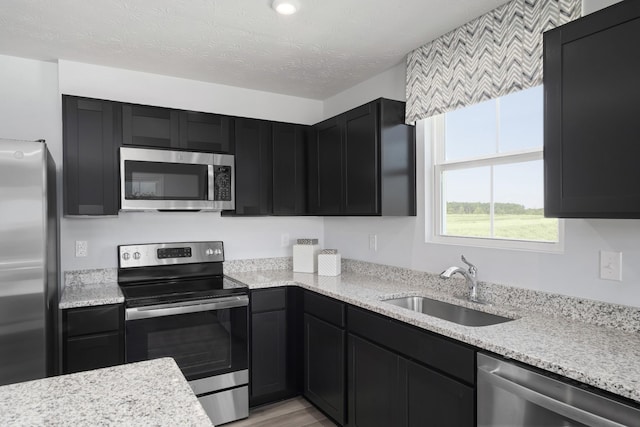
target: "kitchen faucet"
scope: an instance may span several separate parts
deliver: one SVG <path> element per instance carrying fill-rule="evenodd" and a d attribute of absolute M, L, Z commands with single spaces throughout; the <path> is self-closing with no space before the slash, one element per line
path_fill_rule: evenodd
<path fill-rule="evenodd" d="M 458 273 L 465 277 L 470 290 L 469 301 L 477 303 L 481 302 L 478 297 L 477 292 L 477 269 L 474 265 L 467 261 L 463 254 L 461 258 L 464 263 L 469 267 L 467 271 L 460 267 L 454 266 L 450 267 L 440 274 L 440 278 L 446 279 L 450 278 L 454 274 Z"/>

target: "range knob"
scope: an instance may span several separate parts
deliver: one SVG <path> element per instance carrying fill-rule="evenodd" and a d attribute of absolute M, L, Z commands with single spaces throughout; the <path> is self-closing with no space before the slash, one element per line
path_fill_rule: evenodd
<path fill-rule="evenodd" d="M 206 248 L 205 254 L 208 256 L 212 256 L 214 254 L 214 250 L 210 248 L 208 248 L 207 250 Z"/>
<path fill-rule="evenodd" d="M 141 258 L 141 254 L 138 252 L 134 252 L 133 257 L 135 260 L 139 260 Z"/>
<path fill-rule="evenodd" d="M 125 260 L 125 261 L 130 259 L 130 254 L 127 252 L 123 253 L 122 256 L 123 260 Z"/>
<path fill-rule="evenodd" d="M 214 254 L 216 255 L 220 255 L 222 254 L 222 250 L 218 248 L 214 250 Z"/>

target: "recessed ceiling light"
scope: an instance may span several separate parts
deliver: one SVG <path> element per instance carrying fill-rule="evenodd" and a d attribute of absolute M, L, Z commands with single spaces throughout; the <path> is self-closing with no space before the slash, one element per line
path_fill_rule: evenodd
<path fill-rule="evenodd" d="M 299 8 L 299 2 L 296 0 L 274 0 L 272 4 L 273 9 L 280 14 L 285 15 L 291 15 L 297 12 Z"/>

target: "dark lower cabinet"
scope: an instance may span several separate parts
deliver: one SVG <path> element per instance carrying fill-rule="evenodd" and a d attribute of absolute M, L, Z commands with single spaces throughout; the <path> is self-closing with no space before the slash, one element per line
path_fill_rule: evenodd
<path fill-rule="evenodd" d="M 90 307 L 63 309 L 63 373 L 70 373 L 106 367 L 121 364 L 125 362 L 124 341 L 124 308 L 121 304 Z"/>
<path fill-rule="evenodd" d="M 474 426 L 474 388 L 460 383 L 426 367 L 408 360 L 389 350 L 353 335 L 349 333 L 348 352 L 348 400 L 349 426 L 358 427 L 384 427 L 393 425 L 398 427 L 445 426 Z"/>
<path fill-rule="evenodd" d="M 353 335 L 349 333 L 348 342 L 348 425 L 356 427 L 376 427 L 399 426 L 400 400 L 399 356 L 392 352 Z"/>
<path fill-rule="evenodd" d="M 301 394 L 337 424 L 353 427 L 376 427 L 475 426 L 475 349 L 460 343 L 386 317 L 307 290 L 293 287 L 252 290 L 251 373 L 251 407 Z"/>
<path fill-rule="evenodd" d="M 341 426 L 346 423 L 346 379 L 345 360 L 346 356 L 345 303 L 308 291 L 304 292 L 304 396 Z"/>
<path fill-rule="evenodd" d="M 120 145 L 121 122 L 119 110 L 114 102 L 102 100 L 63 95 L 63 111 L 64 215 L 117 215 L 119 208 L 118 150 Z"/>
<path fill-rule="evenodd" d="M 345 352 L 345 330 L 305 313 L 304 318 L 304 370 L 305 374 L 304 389 L 304 396 L 339 424 L 344 426 L 345 420 L 345 366 L 344 362 Z"/>
<path fill-rule="evenodd" d="M 295 396 L 301 393 L 302 372 L 301 367 L 301 341 L 300 334 L 302 330 L 299 319 L 301 311 L 301 290 L 296 288 L 283 288 L 251 290 L 251 328 L 250 395 L 250 406 L 256 406 Z"/>
<path fill-rule="evenodd" d="M 400 378 L 402 406 L 400 410 L 400 418 L 406 422 L 396 425 L 401 426 L 418 427 L 431 425 L 436 426 L 449 426 L 454 427 L 475 426 L 475 401 L 474 388 L 470 386 L 454 380 L 422 365 L 401 358 Z"/>

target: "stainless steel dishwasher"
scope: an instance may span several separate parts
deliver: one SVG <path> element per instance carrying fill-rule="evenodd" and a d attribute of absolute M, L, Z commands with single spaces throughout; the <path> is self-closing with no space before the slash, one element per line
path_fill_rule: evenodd
<path fill-rule="evenodd" d="M 640 405 L 636 407 L 617 401 L 593 392 L 505 361 L 483 354 L 477 353 L 477 426 L 506 426 L 510 427 L 523 426 L 601 426 L 605 427 L 640 426 Z"/>

